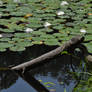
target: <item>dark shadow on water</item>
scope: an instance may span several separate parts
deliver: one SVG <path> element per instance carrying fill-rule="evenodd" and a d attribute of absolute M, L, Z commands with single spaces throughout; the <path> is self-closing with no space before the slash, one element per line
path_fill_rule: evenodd
<path fill-rule="evenodd" d="M 60 90 L 64 90 L 64 86 L 65 87 L 67 91 L 70 87 L 72 90 L 75 84 L 76 86 L 76 82 L 77 82 L 72 76 L 70 73 L 70 72 L 79 71 L 80 60 L 76 58 L 71 56 L 72 55 L 60 55 L 54 58 L 49 60 L 50 62 L 51 60 L 51 62 L 40 65 L 38 66 L 40 67 L 35 67 L 34 69 L 30 70 L 30 74 L 33 76 L 35 76 L 35 78 L 42 81 L 41 83 L 44 85 L 44 83 L 49 82 L 55 82 L 56 85 L 54 85 L 56 90 L 56 92 L 61 92 Z M 39 56 L 56 48 L 57 47 L 50 47 L 42 45 L 43 46 L 34 46 L 30 48 L 27 48 L 26 51 L 22 52 L 12 52 L 8 51 L 6 52 L 0 53 L 0 67 L 14 66 L 24 62 L 26 62 Z M 19 80 L 18 76 L 13 72 L 11 71 L 0 71 L 0 90 L 3 92 L 8 92 L 8 89 L 12 87 L 14 86 L 12 85 L 17 85 L 17 80 Z M 16 89 L 16 91 L 18 92 L 20 91 L 17 91 L 21 89 Z M 33 91 L 33 90 L 32 88 L 32 92 L 35 92 L 37 91 Z M 6 91 L 4 91 L 2 90 L 6 89 Z M 50 89 L 50 88 L 51 87 L 47 88 Z M 69 90 L 68 92 L 70 92 Z M 58 90 L 59 88 L 59 91 Z"/>

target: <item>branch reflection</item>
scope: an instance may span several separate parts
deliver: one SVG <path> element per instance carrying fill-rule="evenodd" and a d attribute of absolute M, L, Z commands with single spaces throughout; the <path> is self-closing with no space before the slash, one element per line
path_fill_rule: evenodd
<path fill-rule="evenodd" d="M 49 60 L 50 62 L 51 60 L 51 62 L 39 65 L 39 67 L 35 67 L 34 69 L 30 70 L 30 73 L 34 76 L 39 76 L 37 75 L 46 76 L 51 76 L 54 80 L 54 78 L 60 83 L 62 80 L 66 85 L 70 85 L 68 84 L 72 83 L 70 82 L 74 80 L 70 74 L 69 72 L 72 71 L 76 70 L 77 72 L 80 60 L 70 56 L 70 55 L 60 55 L 54 58 Z M 26 62 L 39 56 L 56 48 L 57 47 L 50 47 L 42 45 L 43 46 L 34 46 L 26 49 L 26 51 L 20 52 L 12 52 L 8 51 L 3 53 L 0 53 L 0 67 L 6 67 L 11 65 L 15 65 L 13 66 L 20 64 L 24 62 Z M 18 76 L 11 71 L 0 71 L 0 90 L 3 89 L 9 88 L 9 87 L 15 83 L 16 83 L 16 81 L 18 78 Z M 72 60 L 72 64 L 71 62 Z"/>

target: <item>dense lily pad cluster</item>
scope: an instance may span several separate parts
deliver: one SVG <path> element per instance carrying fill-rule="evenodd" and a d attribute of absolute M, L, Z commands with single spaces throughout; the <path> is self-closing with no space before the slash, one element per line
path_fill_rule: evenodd
<path fill-rule="evenodd" d="M 87 40 L 91 40 L 92 32 L 92 0 L 65 0 L 67 1 L 59 0 L 0 0 L 0 51 L 6 51 L 7 48 L 11 50 L 12 51 L 22 51 L 26 49 L 24 48 L 31 46 L 35 44 L 39 44 L 52 45 L 52 46 L 56 45 L 60 45 L 65 41 L 69 40 L 72 36 L 79 34 L 85 35 L 86 39 Z M 92 42 L 88 43 L 87 44 L 90 51 L 90 46 L 92 46 Z M 92 50 L 91 51 L 92 53 Z"/>

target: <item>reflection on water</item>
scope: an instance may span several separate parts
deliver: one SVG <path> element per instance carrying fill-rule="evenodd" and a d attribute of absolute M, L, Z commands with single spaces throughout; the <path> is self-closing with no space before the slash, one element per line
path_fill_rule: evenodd
<path fill-rule="evenodd" d="M 74 70 L 79 71 L 78 68 L 80 60 L 70 56 L 71 55 L 62 55 L 62 56 L 60 55 L 53 59 L 48 60 L 51 61 L 51 62 L 40 65 L 40 66 L 35 68 L 35 69 L 30 70 L 31 75 L 35 76 L 36 79 L 41 81 L 41 83 L 47 87 L 49 89 L 54 89 L 58 92 L 64 91 L 64 88 L 66 88 L 67 92 L 71 92 L 74 87 L 76 84 L 76 80 L 72 78 L 72 76 L 69 72 L 74 71 L 76 71 Z M 25 62 L 34 58 L 55 48 L 57 47 L 49 47 L 48 49 L 48 46 L 34 46 L 30 48 L 29 49 L 28 47 L 26 51 L 17 53 L 18 52 L 12 52 L 8 51 L 3 53 L 0 53 L 0 67 L 5 67 L 11 65 L 17 65 L 21 63 Z M 0 71 L 0 91 L 3 92 L 29 92 L 27 91 L 37 92 L 31 87 L 24 81 L 13 72 L 11 71 Z M 53 84 L 49 84 L 49 83 L 53 83 Z M 48 84 L 45 83 L 48 82 Z M 56 85 L 53 85 L 54 83 Z"/>
<path fill-rule="evenodd" d="M 30 92 L 28 91 L 32 92 L 30 91 L 35 92 L 36 92 L 34 89 L 23 80 L 20 78 L 18 78 L 15 84 L 14 84 L 10 87 L 8 89 L 4 89 L 0 91 L 3 92 Z"/>

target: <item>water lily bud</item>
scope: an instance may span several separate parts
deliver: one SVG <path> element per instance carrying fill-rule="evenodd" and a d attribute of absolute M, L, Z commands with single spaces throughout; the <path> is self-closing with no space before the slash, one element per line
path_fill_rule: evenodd
<path fill-rule="evenodd" d="M 29 33 L 33 32 L 33 29 L 32 28 L 28 28 L 24 31 L 27 33 Z"/>
<path fill-rule="evenodd" d="M 66 14 L 62 11 L 59 11 L 56 13 L 58 16 Z"/>
<path fill-rule="evenodd" d="M 63 5 L 67 5 L 70 4 L 66 1 L 62 1 L 60 5 L 63 6 Z"/>
<path fill-rule="evenodd" d="M 44 25 L 44 27 L 50 27 L 52 25 L 48 22 L 45 22 Z"/>

